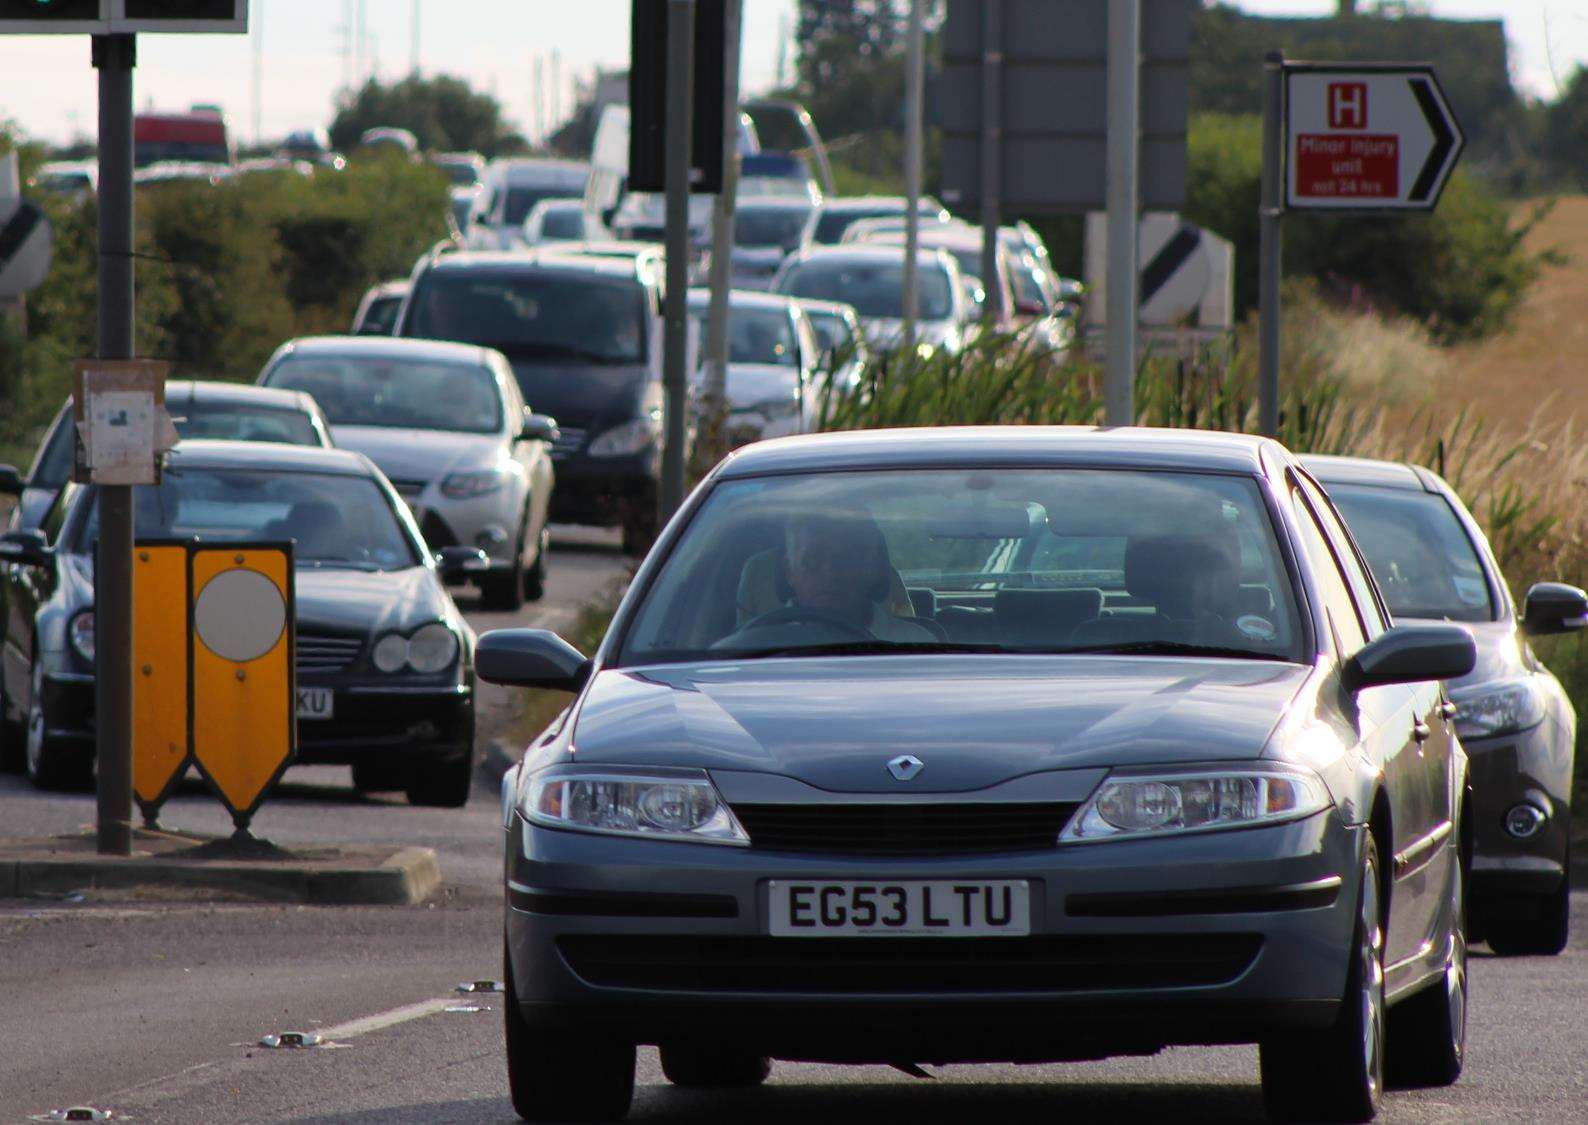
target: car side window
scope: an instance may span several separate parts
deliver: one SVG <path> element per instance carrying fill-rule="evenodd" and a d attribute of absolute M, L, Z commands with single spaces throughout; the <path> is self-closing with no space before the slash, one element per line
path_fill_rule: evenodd
<path fill-rule="evenodd" d="M 1363 614 L 1369 639 L 1374 639 L 1388 628 L 1388 623 L 1381 614 L 1373 583 L 1368 570 L 1355 549 L 1355 544 L 1336 514 L 1331 503 L 1308 481 L 1302 479 L 1301 488 L 1327 535 L 1333 542 L 1348 584 Z"/>
<path fill-rule="evenodd" d="M 1315 515 L 1303 495 L 1293 485 L 1291 500 L 1306 551 L 1317 579 L 1326 613 L 1344 657 L 1352 656 L 1366 644 L 1366 630 L 1341 568 Z"/>

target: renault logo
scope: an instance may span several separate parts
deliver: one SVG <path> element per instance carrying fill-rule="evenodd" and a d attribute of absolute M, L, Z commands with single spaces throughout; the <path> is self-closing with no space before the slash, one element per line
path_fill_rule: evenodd
<path fill-rule="evenodd" d="M 915 778 L 924 768 L 924 762 L 911 755 L 902 755 L 887 762 L 887 768 L 894 778 L 902 782 L 906 782 Z"/>

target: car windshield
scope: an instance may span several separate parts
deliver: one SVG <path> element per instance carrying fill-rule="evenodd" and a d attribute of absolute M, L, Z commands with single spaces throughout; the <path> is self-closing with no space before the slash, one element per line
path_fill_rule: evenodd
<path fill-rule="evenodd" d="M 584 217 L 581 209 L 576 206 L 549 208 L 544 214 L 541 226 L 541 238 L 548 240 L 575 241 L 584 238 Z"/>
<path fill-rule="evenodd" d="M 437 167 L 448 177 L 453 186 L 463 187 L 473 185 L 479 182 L 479 173 L 475 165 L 469 162 L 459 161 L 443 161 L 437 163 Z"/>
<path fill-rule="evenodd" d="M 789 313 L 783 309 L 732 307 L 728 320 L 729 362 L 735 364 L 754 364 L 798 367 L 798 349 Z M 692 302 L 691 315 L 700 322 L 703 338 L 708 306 L 700 302 Z"/>
<path fill-rule="evenodd" d="M 507 190 L 504 221 L 506 225 L 515 226 L 522 224 L 536 204 L 545 199 L 565 197 L 568 193 L 567 188 L 550 185 L 535 187 L 511 187 Z"/>
<path fill-rule="evenodd" d="M 395 359 L 384 356 L 304 356 L 286 359 L 267 375 L 268 386 L 307 392 L 314 397 L 333 426 L 366 426 L 450 431 L 470 433 L 495 433 L 503 426 L 501 395 L 490 370 L 473 365 Z"/>
<path fill-rule="evenodd" d="M 735 245 L 748 248 L 791 248 L 797 245 L 808 214 L 806 209 L 753 208 L 738 210 L 734 220 Z"/>
<path fill-rule="evenodd" d="M 807 314 L 818 340 L 821 351 L 836 353 L 854 347 L 856 342 L 848 322 L 842 315 L 833 312 L 808 310 Z"/>
<path fill-rule="evenodd" d="M 296 564 L 387 571 L 417 566 L 421 561 L 384 492 L 369 478 L 318 473 L 172 467 L 163 472 L 161 484 L 135 488 L 135 519 L 139 537 L 233 541 L 294 542 Z M 91 554 L 97 537 L 97 503 L 90 511 L 77 538 L 78 553 Z"/>
<path fill-rule="evenodd" d="M 1034 263 L 1029 258 L 1017 259 L 1011 273 L 1016 300 L 1024 304 L 1030 304 L 1051 311 L 1051 305 L 1048 294 L 1043 285 L 1041 275 Z"/>
<path fill-rule="evenodd" d="M 405 335 L 468 342 L 496 348 L 514 357 L 544 357 L 591 363 L 635 364 L 644 362 L 647 321 L 643 291 L 638 282 L 599 279 L 568 272 L 499 274 L 437 271 L 427 276 L 415 298 Z"/>
<path fill-rule="evenodd" d="M 813 233 L 813 241 L 819 244 L 835 244 L 841 241 L 845 232 L 851 224 L 863 219 L 885 217 L 904 214 L 905 208 L 901 205 L 880 205 L 874 208 L 827 210 L 818 218 Z"/>
<path fill-rule="evenodd" d="M 903 317 L 903 262 L 882 259 L 825 261 L 818 259 L 794 265 L 780 286 L 781 291 L 800 298 L 835 301 L 852 305 L 860 317 L 895 319 Z M 923 263 L 918 275 L 920 317 L 930 320 L 942 320 L 952 316 L 953 306 L 949 274 L 941 267 Z"/>
<path fill-rule="evenodd" d="M 359 326 L 359 335 L 391 335 L 402 306 L 402 295 L 373 297 L 366 310 L 365 315 Z"/>
<path fill-rule="evenodd" d="M 184 402 L 179 399 L 166 405 L 180 438 L 271 442 L 307 446 L 321 446 L 325 444 L 311 417 L 301 410 L 234 404 L 207 404 L 201 401 Z"/>
<path fill-rule="evenodd" d="M 1406 489 L 1332 484 L 1327 489 L 1365 555 L 1394 617 L 1474 623 L 1495 620 L 1497 612 L 1479 555 L 1452 507 L 1441 495 Z"/>
<path fill-rule="evenodd" d="M 971 469 L 812 473 L 730 481 L 716 485 L 644 597 L 621 648 L 623 664 L 763 657 L 929 651 L 1031 653 L 1097 652 L 1300 660 L 1302 644 L 1293 588 L 1257 483 L 1241 476 L 1070 469 Z"/>

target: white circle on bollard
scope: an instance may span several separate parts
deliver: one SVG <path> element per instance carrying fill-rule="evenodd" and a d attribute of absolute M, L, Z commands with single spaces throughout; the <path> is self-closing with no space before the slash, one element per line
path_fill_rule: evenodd
<path fill-rule="evenodd" d="M 205 585 L 195 605 L 194 618 L 197 635 L 211 651 L 224 659 L 239 663 L 256 660 L 272 650 L 281 637 L 286 625 L 286 605 L 280 590 L 269 578 L 259 572 L 243 569 L 233 569 L 218 574 Z"/>

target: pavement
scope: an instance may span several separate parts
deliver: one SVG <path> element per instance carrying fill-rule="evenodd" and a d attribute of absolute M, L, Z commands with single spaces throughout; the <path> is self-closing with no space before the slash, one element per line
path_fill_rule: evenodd
<path fill-rule="evenodd" d="M 209 889 L 168 888 L 159 894 L 83 888 L 0 901 L 0 1125 L 74 1105 L 97 1105 L 139 1125 L 233 1122 L 495 1123 L 515 1120 L 507 1095 L 499 993 L 459 993 L 458 984 L 499 977 L 501 970 L 501 832 L 495 784 L 482 773 L 465 808 L 415 809 L 396 796 L 358 794 L 344 768 L 295 768 L 256 819 L 256 830 L 285 848 L 406 846 L 432 849 L 440 867 L 441 887 L 420 906 L 335 906 L 217 900 Z M 632 1120 L 644 1122 L 937 1122 L 1114 1121 L 1238 1122 L 1262 1120 L 1254 1047 L 1174 1049 L 1152 1057 L 1045 1066 L 928 1066 L 929 1081 L 884 1068 L 777 1063 L 768 1085 L 748 1091 L 685 1091 L 664 1082 L 654 1050 L 642 1050 Z M 1391 1092 L 1381 1119 L 1389 1122 L 1588 1121 L 1588 1004 L 1588 895 L 1574 898 L 1574 942 L 1560 957 L 1500 959 L 1480 947 L 1474 952 L 1468 1069 L 1447 1089 Z M 69 834 L 93 819 L 92 796 L 37 793 L 15 775 L 0 775 L 0 822 L 6 832 L 35 837 Z M 477 617 L 481 627 L 512 622 L 564 627 L 580 600 L 622 571 L 622 557 L 597 549 L 554 556 L 551 599 L 514 619 Z M 194 785 L 170 802 L 161 820 L 196 835 L 222 836 L 231 829 L 226 811 Z M 292 1030 L 318 1033 L 328 1045 L 296 1050 L 262 1048 L 261 1038 Z"/>

